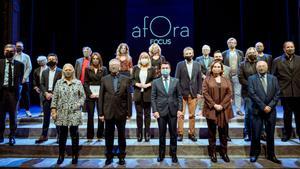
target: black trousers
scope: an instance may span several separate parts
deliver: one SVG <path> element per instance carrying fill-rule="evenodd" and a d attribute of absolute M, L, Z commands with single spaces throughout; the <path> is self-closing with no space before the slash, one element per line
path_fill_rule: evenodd
<path fill-rule="evenodd" d="M 299 138 L 300 138 L 300 107 L 299 105 L 300 101 L 300 97 L 282 97 L 281 100 L 283 106 L 284 116 L 284 135 L 289 138 L 292 136 L 292 130 L 293 132 L 292 123 L 292 118 L 293 114 L 294 114 L 296 126 L 296 131 Z"/>
<path fill-rule="evenodd" d="M 144 100 L 142 99 L 141 101 L 135 102 L 136 111 L 137 115 L 137 136 L 141 135 L 142 137 L 143 133 L 143 122 L 145 126 L 144 132 L 144 136 L 146 137 L 146 135 L 150 135 L 150 131 L 151 115 L 151 102 L 144 102 Z M 142 92 L 141 97 L 142 98 L 143 98 L 143 94 Z"/>
<path fill-rule="evenodd" d="M 115 152 L 118 155 L 119 158 L 125 158 L 126 154 L 126 144 L 125 131 L 126 119 L 120 119 L 112 118 L 114 119 L 106 120 L 105 121 L 105 140 L 106 150 L 105 154 L 107 159 L 109 159 L 113 158 Z M 118 148 L 114 153 L 113 149 L 114 149 L 114 136 L 115 126 L 117 127 L 118 133 Z"/>
<path fill-rule="evenodd" d="M 57 126 L 59 130 L 59 153 L 60 155 L 64 155 L 65 152 L 67 139 L 68 135 L 68 127 L 70 130 L 70 132 L 72 144 L 72 155 L 78 156 L 79 150 L 79 137 L 78 126 L 69 126 L 71 127 L 65 126 Z"/>
<path fill-rule="evenodd" d="M 166 142 L 166 135 L 167 125 L 169 129 L 170 139 L 170 149 L 169 156 L 176 155 L 177 149 L 177 116 L 172 117 L 172 116 L 168 114 L 168 115 L 161 117 L 157 119 L 158 123 L 159 131 L 159 155 L 160 157 L 164 157 L 165 156 Z"/>
<path fill-rule="evenodd" d="M 216 153 L 216 133 L 217 125 L 214 120 L 209 119 L 205 119 L 207 120 L 208 131 L 209 139 L 208 137 L 209 144 L 208 149 L 210 157 L 213 154 L 211 153 Z M 226 154 L 227 152 L 227 142 L 228 124 L 227 124 L 223 127 L 218 126 L 218 130 L 220 143 L 220 153 L 222 154 Z"/>
<path fill-rule="evenodd" d="M 48 100 L 45 99 L 43 103 L 43 112 L 44 114 L 43 119 L 43 123 L 42 136 L 45 136 L 45 138 L 48 134 L 49 126 L 50 126 L 51 110 L 51 103 L 52 99 Z M 57 133 L 59 136 L 59 131 L 58 126 L 56 126 Z"/>
<path fill-rule="evenodd" d="M 252 115 L 252 135 L 250 152 L 250 156 L 257 156 L 260 154 L 261 148 L 260 142 L 261 134 L 261 133 L 263 129 L 263 125 L 265 125 L 266 138 L 267 146 L 267 155 L 272 157 L 274 155 L 274 137 L 276 118 L 276 111 L 273 111 L 269 113 L 268 114 L 260 111 L 258 115 Z"/>
<path fill-rule="evenodd" d="M 22 90 L 20 92 L 19 103 L 17 104 L 20 104 L 21 100 L 23 104 L 26 111 L 29 110 L 30 106 L 30 86 L 29 82 L 26 82 L 22 84 Z"/>
<path fill-rule="evenodd" d="M 17 127 L 17 120 L 16 109 L 18 98 L 17 98 L 15 89 L 11 87 L 11 88 L 2 87 L 2 89 L 0 89 L 0 138 L 1 138 L 5 137 L 3 136 L 5 129 L 5 125 L 6 115 L 7 111 L 9 113 L 10 129 L 10 133 L 9 137 L 14 137 Z"/>
<path fill-rule="evenodd" d="M 98 102 L 98 99 L 92 99 L 94 100 L 88 99 L 90 100 L 86 100 L 86 109 L 88 114 L 87 129 L 87 139 L 93 139 L 94 137 L 94 118 L 95 106 Z M 104 134 L 104 122 L 103 122 L 98 118 L 97 117 L 98 121 L 97 138 L 103 138 Z M 97 109 L 98 111 L 98 107 L 97 105 Z"/>

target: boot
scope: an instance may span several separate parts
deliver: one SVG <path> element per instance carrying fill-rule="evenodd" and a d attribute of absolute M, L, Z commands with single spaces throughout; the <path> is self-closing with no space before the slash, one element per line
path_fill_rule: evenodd
<path fill-rule="evenodd" d="M 72 164 L 76 164 L 78 163 L 79 149 L 79 137 L 75 136 L 77 137 L 72 137 Z"/>

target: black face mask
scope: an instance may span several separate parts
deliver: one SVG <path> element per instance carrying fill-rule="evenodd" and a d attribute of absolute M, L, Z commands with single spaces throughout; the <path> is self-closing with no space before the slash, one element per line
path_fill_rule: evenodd
<path fill-rule="evenodd" d="M 47 64 L 48 66 L 53 67 L 57 64 L 55 61 L 49 61 Z"/>
<path fill-rule="evenodd" d="M 14 52 L 7 52 L 5 55 L 6 58 L 9 59 L 13 58 L 14 56 Z"/>
<path fill-rule="evenodd" d="M 261 75 L 259 76 L 264 76 L 266 73 L 267 72 L 263 73 L 258 73 Z"/>
<path fill-rule="evenodd" d="M 192 57 L 185 57 L 185 58 L 189 63 L 192 59 Z"/>

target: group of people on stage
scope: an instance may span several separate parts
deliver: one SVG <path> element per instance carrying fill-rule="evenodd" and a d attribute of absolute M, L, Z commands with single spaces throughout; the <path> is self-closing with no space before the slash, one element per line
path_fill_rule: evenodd
<path fill-rule="evenodd" d="M 97 52 L 92 52 L 91 47 L 82 47 L 83 57 L 77 59 L 74 67 L 68 63 L 61 69 L 57 67 L 58 57 L 55 53 L 51 53 L 47 56 L 39 56 L 37 60 L 39 67 L 33 71 L 33 88 L 39 94 L 43 117 L 43 127 L 41 135 L 36 141 L 37 145 L 48 140 L 48 132 L 51 116 L 54 121 L 58 135 L 59 153 L 57 164 L 63 163 L 65 154 L 66 144 L 69 129 L 72 142 L 72 163 L 77 165 L 79 153 L 79 137 L 78 126 L 82 124 L 82 112 L 87 112 L 87 141 L 91 142 L 95 136 L 94 129 L 94 113 L 96 107 L 98 114 L 98 124 L 96 136 L 99 140 L 105 137 L 106 157 L 105 165 L 113 163 L 113 157 L 117 154 L 120 166 L 125 164 L 126 148 L 125 128 L 127 119 L 132 117 L 132 101 L 136 107 L 137 141 L 149 142 L 151 138 L 151 109 L 153 117 L 157 119 L 159 130 L 159 149 L 157 161 L 164 161 L 166 148 L 166 131 L 168 126 L 170 135 L 170 155 L 173 163 L 177 163 L 177 141 L 182 141 L 184 137 L 184 119 L 186 110 L 188 106 L 188 138 L 193 141 L 197 141 L 195 129 L 195 114 L 197 105 L 201 109 L 200 114 L 206 118 L 208 129 L 208 153 L 212 162 L 217 162 L 216 147 L 216 130 L 218 129 L 220 144 L 219 154 L 226 163 L 230 161 L 227 152 L 227 142 L 230 141 L 228 125 L 233 116 L 233 104 L 236 110 L 236 115 L 244 116 L 244 141 L 251 141 L 250 156 L 250 161 L 255 163 L 260 153 L 260 139 L 267 140 L 267 159 L 277 163 L 282 163 L 275 157 L 274 146 L 274 138 L 276 118 L 276 105 L 280 98 L 284 113 L 284 129 L 281 141 L 288 141 L 293 136 L 292 115 L 295 114 L 296 132 L 300 137 L 300 109 L 297 105 L 300 101 L 300 56 L 295 54 L 295 44 L 291 41 L 286 41 L 283 45 L 283 54 L 273 60 L 271 55 L 264 53 L 264 46 L 260 41 L 253 47 L 248 48 L 245 55 L 241 50 L 236 49 L 237 41 L 233 37 L 227 40 L 228 50 L 221 52 L 217 50 L 210 57 L 210 48 L 207 44 L 202 47 L 203 55 L 198 57 L 194 60 L 194 50 L 190 47 L 184 48 L 183 53 L 184 60 L 178 63 L 175 69 L 175 77 L 170 77 L 171 67 L 168 58 L 162 55 L 160 46 L 155 43 L 150 46 L 148 52 L 141 52 L 136 65 L 134 66 L 127 43 L 121 43 L 117 48 L 115 58 L 110 60 L 108 70 L 103 64 L 101 55 Z M 17 42 L 16 45 L 8 44 L 4 47 L 4 53 L 5 59 L 0 59 L 0 143 L 4 142 L 4 136 L 6 112 L 9 112 L 10 125 L 9 144 L 13 146 L 15 142 L 17 111 L 21 93 L 29 91 L 29 77 L 31 70 L 31 64 L 30 57 L 22 52 L 23 48 L 23 42 Z M 114 132 L 116 126 L 118 133 L 118 149 L 114 149 Z M 25 106 L 27 115 L 31 116 L 29 105 Z M 244 114 L 242 110 L 242 97 L 244 101 Z M 25 102 L 30 103 L 28 98 Z"/>

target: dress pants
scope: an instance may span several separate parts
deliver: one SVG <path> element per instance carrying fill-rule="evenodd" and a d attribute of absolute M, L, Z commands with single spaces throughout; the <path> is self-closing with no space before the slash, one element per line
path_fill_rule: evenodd
<path fill-rule="evenodd" d="M 284 135 L 289 138 L 292 136 L 292 130 L 293 132 L 292 123 L 292 118 L 293 114 L 294 114 L 296 126 L 296 132 L 299 138 L 300 138 L 300 107 L 299 105 L 300 101 L 300 97 L 282 97 L 281 100 L 283 106 L 284 116 Z"/>
<path fill-rule="evenodd" d="M 72 156 L 78 156 L 79 150 L 79 137 L 78 126 L 69 126 L 71 127 L 65 126 L 57 126 L 59 130 L 59 155 L 61 155 L 63 156 L 65 152 L 67 139 L 68 135 L 68 127 L 70 130 L 70 132 L 72 144 Z"/>
<path fill-rule="evenodd" d="M 197 104 L 197 98 L 193 98 L 189 95 L 190 96 L 184 96 L 183 99 L 183 114 L 184 116 L 186 111 L 186 107 L 188 104 L 189 118 L 189 135 L 194 136 L 195 136 L 195 112 Z M 179 118 L 178 121 L 178 133 L 179 135 L 183 135 L 184 133 L 184 118 Z"/>
<path fill-rule="evenodd" d="M 94 118 L 95 106 L 98 102 L 98 99 L 90 99 L 86 100 L 86 109 L 88 114 L 87 129 L 87 139 L 93 139 L 94 137 Z M 98 118 L 97 117 L 98 121 L 97 138 L 99 139 L 104 137 L 104 122 L 103 122 Z M 97 105 L 97 109 L 98 111 L 98 107 Z"/>
<path fill-rule="evenodd" d="M 146 137 L 146 135 L 150 136 L 150 132 L 151 114 L 151 102 L 145 102 L 143 99 L 143 92 L 141 95 L 141 101 L 136 101 L 135 104 L 137 116 L 137 137 L 142 136 L 143 134 L 143 122 L 145 126 L 144 133 L 144 137 Z"/>
<path fill-rule="evenodd" d="M 45 99 L 44 98 L 43 107 L 43 111 L 44 115 L 43 118 L 43 123 L 42 136 L 47 137 L 50 124 L 51 112 L 51 103 L 52 99 L 49 100 Z M 59 135 L 59 130 L 57 126 L 56 125 L 57 135 Z"/>

